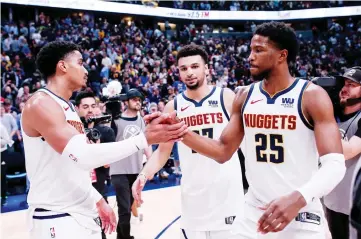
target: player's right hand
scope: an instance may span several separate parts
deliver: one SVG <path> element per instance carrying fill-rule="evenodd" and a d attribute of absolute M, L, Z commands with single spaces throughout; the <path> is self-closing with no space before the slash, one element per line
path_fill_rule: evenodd
<path fill-rule="evenodd" d="M 176 112 L 177 111 L 174 111 L 169 114 L 163 114 L 160 112 L 155 112 L 151 114 L 144 116 L 143 120 L 144 120 L 146 124 L 148 124 L 153 120 L 161 116 L 169 115 L 168 116 L 168 118 L 165 118 L 163 122 L 162 120 L 162 123 L 170 124 L 179 123 L 180 121 L 178 117 L 177 119 Z"/>
<path fill-rule="evenodd" d="M 113 210 L 109 205 L 104 199 L 102 199 L 96 204 L 98 212 L 101 222 L 102 228 L 104 231 L 104 233 L 109 233 L 110 235 L 113 231 L 114 233 L 117 226 L 117 222 L 115 214 Z"/>
<path fill-rule="evenodd" d="M 171 119 L 171 120 L 175 118 L 175 113 L 170 113 L 172 114 L 163 114 L 156 118 L 151 121 L 147 126 L 145 132 L 145 136 L 149 145 L 170 142 L 176 142 L 182 140 L 182 136 L 184 136 L 187 132 L 187 127 L 183 121 L 178 123 L 170 124 L 164 123 L 168 120 Z"/>
<path fill-rule="evenodd" d="M 143 202 L 141 195 L 141 194 L 146 182 L 146 178 L 144 176 L 140 175 L 140 177 L 139 175 L 133 184 L 132 187 L 132 193 L 133 197 L 137 204 L 137 205 L 141 205 Z"/>

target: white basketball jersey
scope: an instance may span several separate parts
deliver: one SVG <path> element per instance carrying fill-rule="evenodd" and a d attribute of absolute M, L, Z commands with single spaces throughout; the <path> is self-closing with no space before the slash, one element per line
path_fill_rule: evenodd
<path fill-rule="evenodd" d="M 181 228 L 186 230 L 201 231 L 227 230 L 231 228 L 234 219 L 243 216 L 244 193 L 243 192 L 242 173 L 239 159 L 236 152 L 227 163 L 221 164 L 194 151 L 182 143 L 178 143 L 178 148 L 181 168 L 182 172 L 181 187 L 181 208 L 182 212 L 181 223 Z M 198 102 L 186 97 L 184 93 L 176 97 L 174 101 L 178 117 L 186 123 L 190 130 L 194 131 L 202 136 L 218 140 L 229 119 L 229 114 L 226 110 L 223 99 L 223 89 L 214 86 L 209 95 Z"/>
<path fill-rule="evenodd" d="M 29 219 L 32 219 L 35 208 L 39 208 L 57 212 L 67 213 L 74 217 L 81 225 L 90 229 L 99 230 L 100 228 L 93 219 L 98 217 L 95 200 L 91 196 L 91 182 L 90 173 L 75 166 L 71 160 L 66 160 L 49 145 L 43 137 L 30 137 L 22 130 L 24 144 L 27 174 L 30 182 L 30 188 L 27 200 L 29 207 Z M 84 133 L 83 125 L 73 105 L 46 89 L 41 89 L 37 92 L 43 92 L 49 95 L 55 101 L 56 101 L 63 110 L 67 122 L 74 127 L 81 133 Z"/>
<path fill-rule="evenodd" d="M 242 143 L 242 150 L 245 156 L 246 176 L 250 186 L 249 190 L 253 193 L 258 200 L 264 204 L 271 202 L 274 199 L 288 194 L 297 189 L 306 183 L 318 169 L 318 159 L 319 159 L 314 132 L 311 125 L 302 113 L 302 96 L 308 84 L 306 80 L 296 79 L 290 87 L 271 96 L 262 88 L 262 81 L 251 85 L 249 92 L 242 110 L 244 130 L 245 132 L 244 139 Z"/>

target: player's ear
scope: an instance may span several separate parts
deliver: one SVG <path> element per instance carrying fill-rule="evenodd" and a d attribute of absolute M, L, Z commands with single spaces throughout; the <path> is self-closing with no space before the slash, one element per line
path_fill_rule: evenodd
<path fill-rule="evenodd" d="M 209 75 L 209 71 L 208 64 L 205 64 L 205 75 L 208 76 Z"/>
<path fill-rule="evenodd" d="M 288 51 L 289 50 L 284 49 L 280 51 L 279 62 L 284 62 L 286 61 L 287 63 Z"/>
<path fill-rule="evenodd" d="M 67 66 L 65 61 L 61 60 L 60 60 L 57 65 L 57 68 L 61 71 L 65 73 L 67 70 Z"/>

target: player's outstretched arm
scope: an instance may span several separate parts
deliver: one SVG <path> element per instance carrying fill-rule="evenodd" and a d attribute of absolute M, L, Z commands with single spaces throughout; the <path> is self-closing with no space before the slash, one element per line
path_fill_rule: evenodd
<path fill-rule="evenodd" d="M 155 174 L 165 165 L 169 158 L 174 144 L 173 142 L 169 142 L 165 143 L 161 143 L 148 160 L 143 169 L 133 184 L 132 189 L 132 193 L 134 198 L 138 204 L 142 204 L 143 202 L 141 195 L 141 193 L 145 185 L 146 181 L 152 178 L 154 174 Z M 169 113 L 174 112 L 174 101 L 172 100 L 166 105 L 164 109 L 164 113 Z"/>
<path fill-rule="evenodd" d="M 219 140 L 215 140 L 205 137 L 203 137 L 193 132 L 189 131 L 184 137 L 183 143 L 197 152 L 215 160 L 220 163 L 223 163 L 229 160 L 239 147 L 244 135 L 243 123 L 241 111 L 242 107 L 247 95 L 248 88 L 239 91 L 235 98 L 234 95 L 227 93 L 224 100 L 226 102 L 232 102 L 232 97 L 234 97 L 230 119 L 230 120 L 220 136 Z"/>
<path fill-rule="evenodd" d="M 329 193 L 343 178 L 346 170 L 345 165 L 345 159 L 342 153 L 341 138 L 333 113 L 333 107 L 330 99 L 326 92 L 320 87 L 311 83 L 305 91 L 302 104 L 303 112 L 306 112 L 306 117 L 312 121 L 314 126 L 314 131 L 317 147 L 319 153 L 322 166 L 313 176 L 312 178 L 298 189 L 290 194 L 277 199 L 273 201 L 263 208 L 265 211 L 259 221 L 259 231 L 264 234 L 271 232 L 277 232 L 283 230 L 298 214 L 301 209 L 314 198 L 320 198 Z"/>
<path fill-rule="evenodd" d="M 30 99 L 25 108 L 23 114 L 23 124 L 25 133 L 30 136 L 35 137 L 43 137 L 48 144 L 66 160 L 71 160 L 79 167 L 88 170 L 118 161 L 125 158 L 141 149 L 145 149 L 149 145 L 168 141 L 179 138 L 186 132 L 186 127 L 183 122 L 171 125 L 160 124 L 170 116 L 164 114 L 153 120 L 146 128 L 145 134 L 141 133 L 137 136 L 123 141 L 117 142 L 98 144 L 88 144 L 86 136 L 77 131 L 74 127 L 67 123 L 63 111 L 58 104 L 47 95 L 42 93 L 38 93 Z"/>

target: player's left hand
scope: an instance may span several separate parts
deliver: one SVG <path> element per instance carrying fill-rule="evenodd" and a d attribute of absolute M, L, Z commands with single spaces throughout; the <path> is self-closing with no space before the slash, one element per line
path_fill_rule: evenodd
<path fill-rule="evenodd" d="M 270 203 L 264 207 L 259 208 L 266 211 L 264 213 L 261 217 L 258 222 L 258 232 L 263 233 L 261 234 L 266 234 L 270 232 L 278 232 L 283 230 L 298 214 L 301 208 L 302 208 L 307 204 L 301 193 L 295 191 L 288 195 L 279 198 L 274 200 Z"/>
<path fill-rule="evenodd" d="M 116 230 L 117 224 L 116 217 L 114 211 L 104 199 L 100 199 L 102 200 L 97 203 L 97 208 L 98 212 L 101 222 L 102 228 L 104 231 L 104 233 L 108 233 L 110 234 Z"/>

